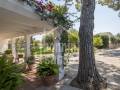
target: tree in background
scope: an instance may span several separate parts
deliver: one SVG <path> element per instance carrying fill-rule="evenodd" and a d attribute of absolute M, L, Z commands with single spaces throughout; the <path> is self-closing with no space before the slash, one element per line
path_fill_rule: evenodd
<path fill-rule="evenodd" d="M 54 43 L 54 34 L 52 32 L 51 34 L 47 34 L 43 37 L 42 41 L 44 45 L 50 47 L 52 51 Z"/>
<path fill-rule="evenodd" d="M 115 36 L 116 38 L 118 43 L 120 43 L 120 33 L 119 33 Z"/>
<path fill-rule="evenodd" d="M 39 48 L 40 41 L 38 40 L 32 39 L 32 46 L 35 47 Z"/>
<path fill-rule="evenodd" d="M 116 37 L 120 38 L 120 34 L 119 32 L 116 36 Z"/>
<path fill-rule="evenodd" d="M 113 34 L 109 32 L 102 32 L 104 33 L 99 33 L 94 36 L 96 37 L 97 36 L 102 38 L 103 42 L 103 46 L 100 47 L 103 48 L 109 48 L 110 37 L 113 37 Z"/>
<path fill-rule="evenodd" d="M 110 42 L 112 46 L 112 48 L 116 48 L 120 46 L 120 34 L 118 32 L 118 34 L 111 37 L 110 38 Z"/>
<path fill-rule="evenodd" d="M 74 29 L 70 29 L 68 32 L 68 51 L 70 52 L 74 52 L 78 51 L 79 45 L 78 47 L 79 42 L 78 44 L 79 40 L 78 31 Z"/>
<path fill-rule="evenodd" d="M 68 32 L 68 37 L 69 43 L 73 43 L 71 44 L 76 45 L 77 48 L 78 46 L 79 38 L 78 34 L 79 32 L 78 31 L 74 29 L 70 29 Z"/>
<path fill-rule="evenodd" d="M 98 0 L 98 3 L 103 5 L 107 5 L 110 9 L 111 8 L 116 11 L 120 11 L 120 4 L 120 0 Z M 120 16 L 120 12 L 119 13 L 119 18 Z"/>
<path fill-rule="evenodd" d="M 117 38 L 115 36 L 111 36 L 113 37 L 110 37 L 110 40 L 111 44 L 117 44 Z"/>
<path fill-rule="evenodd" d="M 100 37 L 102 38 L 103 42 L 103 46 L 100 48 L 108 48 L 109 46 L 109 37 L 106 35 L 101 35 Z"/>
<path fill-rule="evenodd" d="M 66 47 L 67 49 L 67 47 L 70 49 L 72 47 L 69 47 L 68 46 L 70 45 L 68 44 L 72 44 L 72 46 L 74 46 L 78 47 L 78 43 L 79 39 L 78 35 L 78 31 L 74 29 L 71 29 L 67 31 L 63 31 L 62 36 L 61 34 L 62 39 L 61 37 L 61 42 L 64 48 L 64 50 L 64 52 Z M 50 47 L 50 45 L 52 50 L 53 48 L 55 36 L 52 32 L 51 34 L 48 34 L 43 37 L 42 41 L 45 45 L 46 47 L 46 45 Z"/>
<path fill-rule="evenodd" d="M 25 42 L 24 37 L 20 37 L 16 39 L 16 48 L 18 52 L 24 52 L 24 44 Z"/>

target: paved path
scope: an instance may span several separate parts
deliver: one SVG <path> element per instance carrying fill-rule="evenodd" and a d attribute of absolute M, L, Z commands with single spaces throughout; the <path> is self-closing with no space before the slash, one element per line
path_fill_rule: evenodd
<path fill-rule="evenodd" d="M 100 70 L 101 75 L 102 75 L 107 78 L 109 84 L 109 88 L 112 90 L 120 90 L 120 48 L 118 49 L 104 50 L 96 54 L 96 59 L 99 72 Z"/>
<path fill-rule="evenodd" d="M 104 50 L 100 51 L 95 55 L 96 57 L 96 64 L 99 71 L 102 76 L 106 77 L 109 84 L 108 83 L 108 88 L 105 90 L 120 90 L 120 49 L 112 49 L 110 50 Z M 69 84 L 74 77 L 76 76 L 78 68 L 78 53 L 76 57 L 76 54 L 75 57 L 71 57 L 70 59 L 70 63 L 68 65 L 65 69 L 66 73 L 64 79 L 59 82 L 54 86 L 50 87 L 45 87 L 38 85 L 36 85 L 36 80 L 34 83 L 35 78 L 34 80 L 35 77 L 30 76 L 30 79 L 27 75 L 27 79 L 28 79 L 26 84 L 23 89 L 20 90 L 80 90 L 80 89 L 69 86 Z M 40 82 L 39 83 L 40 85 Z"/>
<path fill-rule="evenodd" d="M 96 60 L 96 64 L 99 71 L 101 75 L 107 78 L 108 85 L 108 89 L 106 90 L 120 90 L 120 47 L 119 49 L 103 50 L 100 51 L 95 54 Z M 76 62 L 76 59 L 78 59 L 78 57 L 73 58 L 73 57 L 69 60 L 71 60 L 69 65 L 66 70 L 67 74 L 66 75 L 66 80 L 67 80 L 66 82 L 64 81 L 65 84 L 68 84 L 71 80 L 71 78 L 74 78 L 76 76 L 78 68 L 78 62 Z"/>

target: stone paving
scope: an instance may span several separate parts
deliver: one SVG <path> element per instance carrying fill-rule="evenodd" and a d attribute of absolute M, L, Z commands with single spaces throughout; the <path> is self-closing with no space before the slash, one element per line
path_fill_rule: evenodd
<path fill-rule="evenodd" d="M 98 52 L 95 54 L 96 60 L 96 64 L 99 71 L 101 75 L 102 76 L 106 78 L 107 78 L 108 86 L 109 87 L 105 90 L 120 90 L 120 48 L 118 49 L 102 50 Z M 73 58 L 72 56 L 71 60 L 72 59 L 67 68 L 66 69 L 66 74 L 64 82 L 64 84 L 69 84 L 70 81 L 76 76 L 78 68 L 78 62 L 76 60 L 78 57 Z M 75 63 L 74 61 L 75 60 Z"/>
<path fill-rule="evenodd" d="M 96 64 L 99 71 L 101 75 L 107 78 L 108 86 L 109 87 L 105 90 L 120 90 L 120 49 L 113 49 L 109 50 L 104 50 L 97 52 L 95 56 L 96 56 Z M 29 82 L 27 83 L 26 84 L 24 88 L 20 90 L 80 90 L 80 89 L 69 86 L 69 84 L 74 77 L 76 76 L 78 68 L 78 53 L 77 56 L 74 56 L 74 55 L 70 58 L 70 62 L 69 63 L 65 69 L 66 73 L 64 79 L 60 81 L 54 86 L 48 87 L 44 87 L 39 85 L 37 88 L 34 84 L 34 83 Z M 32 79 L 31 81 L 34 81 L 35 76 L 34 78 L 34 75 L 31 79 L 31 75 L 29 80 Z M 27 78 L 29 78 L 28 76 Z"/>

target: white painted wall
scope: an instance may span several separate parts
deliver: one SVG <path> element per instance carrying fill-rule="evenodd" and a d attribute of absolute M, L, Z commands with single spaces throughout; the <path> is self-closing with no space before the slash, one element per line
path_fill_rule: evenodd
<path fill-rule="evenodd" d="M 8 39 L 4 40 L 1 40 L 0 43 L 0 52 L 4 53 L 4 51 L 8 49 Z"/>

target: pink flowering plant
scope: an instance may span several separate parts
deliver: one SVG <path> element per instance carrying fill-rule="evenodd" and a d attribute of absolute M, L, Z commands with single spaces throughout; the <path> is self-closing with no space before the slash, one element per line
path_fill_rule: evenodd
<path fill-rule="evenodd" d="M 55 26 L 61 26 L 67 29 L 71 27 L 72 27 L 73 21 L 71 21 L 68 15 L 68 8 L 64 5 L 56 5 L 53 3 L 49 1 L 50 2 L 45 1 L 47 2 L 43 2 L 43 0 L 21 0 L 25 2 L 29 5 L 29 6 L 33 8 L 36 13 L 41 17 L 41 20 L 45 20 L 50 22 L 51 23 Z"/>

